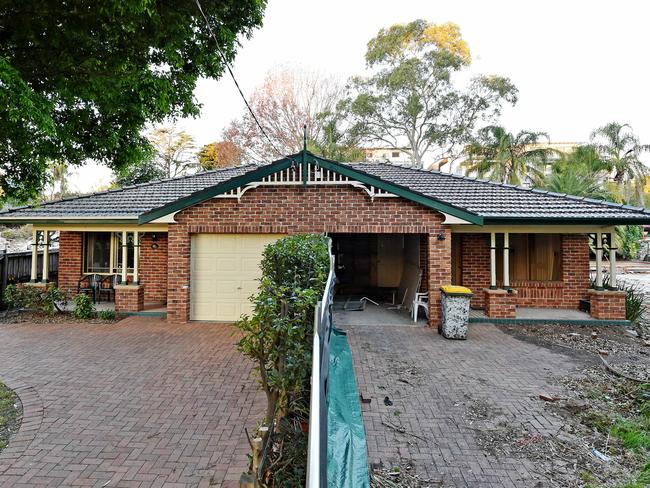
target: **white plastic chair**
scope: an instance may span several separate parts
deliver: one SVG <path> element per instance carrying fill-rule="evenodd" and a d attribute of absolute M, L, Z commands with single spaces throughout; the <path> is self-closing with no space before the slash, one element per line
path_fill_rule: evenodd
<path fill-rule="evenodd" d="M 425 314 L 428 320 L 429 315 L 428 314 L 429 310 L 428 301 L 428 292 L 419 292 L 415 294 L 413 302 L 412 309 L 413 321 L 417 322 L 419 307 L 423 307 Z"/>

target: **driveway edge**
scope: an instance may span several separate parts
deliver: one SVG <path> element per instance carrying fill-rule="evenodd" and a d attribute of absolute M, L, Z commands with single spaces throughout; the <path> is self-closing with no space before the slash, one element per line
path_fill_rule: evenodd
<path fill-rule="evenodd" d="M 34 440 L 40 428 L 43 418 L 43 414 L 44 410 L 42 401 L 36 389 L 20 380 L 9 378 L 0 378 L 7 387 L 14 391 L 19 398 L 21 402 L 23 410 L 22 418 L 19 430 L 10 440 L 8 446 L 0 454 L 0 474 L 4 473 L 12 466 L 13 462 L 20 458 Z"/>

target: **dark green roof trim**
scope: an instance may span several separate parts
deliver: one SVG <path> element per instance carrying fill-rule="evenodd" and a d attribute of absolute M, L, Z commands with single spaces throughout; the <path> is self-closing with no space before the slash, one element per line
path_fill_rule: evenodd
<path fill-rule="evenodd" d="M 650 215 L 638 218 L 618 218 L 614 220 L 610 218 L 589 218 L 585 217 L 567 218 L 535 217 L 509 218 L 496 218 L 484 217 L 484 225 L 524 225 L 528 224 L 541 225 L 606 225 L 614 226 L 623 225 L 641 225 L 650 224 Z"/>
<path fill-rule="evenodd" d="M 138 221 L 141 224 L 145 224 L 169 214 L 179 211 L 191 206 L 196 205 L 213 197 L 235 189 L 241 186 L 251 182 L 257 181 L 269 175 L 290 167 L 295 161 L 294 156 L 291 156 L 278 160 L 268 165 L 260 167 L 243 175 L 236 177 L 214 186 L 209 187 L 191 194 L 168 204 L 145 213 L 139 216 Z"/>
<path fill-rule="evenodd" d="M 437 210 L 478 225 L 483 225 L 484 218 L 459 207 L 453 206 L 433 198 L 414 191 L 400 185 L 388 182 L 377 177 L 356 169 L 350 166 L 316 156 L 310 153 L 308 153 L 312 160 L 324 168 L 367 184 L 430 208 Z"/>
<path fill-rule="evenodd" d="M 483 217 L 418 193 L 396 184 L 387 182 L 381 179 L 337 162 L 318 157 L 307 151 L 298 154 L 284 158 L 245 174 L 222 183 L 197 192 L 166 205 L 141 215 L 138 220 L 140 224 L 148 223 L 171 213 L 179 211 L 191 206 L 196 205 L 211 198 L 252 182 L 258 181 L 264 177 L 283 170 L 295 164 L 306 162 L 314 163 L 324 168 L 394 194 L 432 209 L 449 214 L 477 225 L 483 225 Z"/>

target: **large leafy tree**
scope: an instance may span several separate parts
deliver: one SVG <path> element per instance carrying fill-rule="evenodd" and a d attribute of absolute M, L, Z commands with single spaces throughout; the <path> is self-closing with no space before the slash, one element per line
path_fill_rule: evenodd
<path fill-rule="evenodd" d="M 371 75 L 352 78 L 350 82 L 351 93 L 344 105 L 355 132 L 366 141 L 398 147 L 408 144 L 415 167 L 422 167 L 425 155 L 435 152 L 431 159 L 455 157 L 469 140 L 475 126 L 480 121 L 492 120 L 499 113 L 504 103 L 515 104 L 517 91 L 509 79 L 497 76 L 477 76 L 462 88 L 455 80 L 455 76 L 467 68 L 471 62 L 469 47 L 463 39 L 458 26 L 451 23 L 435 25 L 421 19 L 407 24 L 397 24 L 382 30 L 368 44 L 365 59 Z"/>
<path fill-rule="evenodd" d="M 61 2 L 50 0 L 0 0 L 0 188 L 4 199 L 25 200 L 37 195 L 45 183 L 48 161 L 62 160 L 71 166 L 79 165 L 90 158 L 118 170 L 147 156 L 147 141 L 140 134 L 146 122 L 158 123 L 170 117 L 197 116 L 200 107 L 192 94 L 198 77 L 221 77 L 224 65 L 195 2 L 191 0 L 68 0 Z M 218 39 L 220 49 L 228 61 L 234 58 L 239 34 L 248 36 L 262 21 L 266 0 L 202 0 L 203 9 Z"/>
<path fill-rule="evenodd" d="M 266 137 L 249 112 L 244 112 L 240 118 L 233 120 L 223 135 L 225 140 L 231 142 L 242 149 L 245 161 L 266 162 L 277 159 L 284 155 L 296 153 L 302 149 L 304 129 L 311 149 L 326 156 L 345 156 L 347 150 L 354 147 L 354 141 L 350 140 L 342 129 L 336 109 L 344 94 L 344 86 L 336 78 L 319 73 L 298 68 L 279 67 L 270 71 L 261 86 L 256 88 L 249 102 L 259 122 L 270 139 Z"/>
<path fill-rule="evenodd" d="M 650 145 L 640 143 L 639 139 L 634 133 L 629 124 L 621 124 L 617 122 L 611 122 L 593 131 L 591 140 L 602 159 L 613 173 L 613 179 L 621 196 L 625 193 L 625 184 L 631 181 L 635 188 L 637 199 L 643 202 L 643 188 L 646 178 L 650 173 L 647 166 L 641 160 L 641 156 L 645 153 L 650 152 Z"/>
<path fill-rule="evenodd" d="M 510 133 L 500 126 L 488 126 L 479 130 L 478 135 L 466 148 L 468 159 L 463 164 L 469 173 L 475 173 L 481 178 L 485 177 L 499 182 L 513 184 L 539 184 L 543 179 L 544 171 L 548 163 L 548 157 L 556 151 L 541 143 L 548 140 L 548 134 L 541 132 L 521 131 L 516 134 Z"/>

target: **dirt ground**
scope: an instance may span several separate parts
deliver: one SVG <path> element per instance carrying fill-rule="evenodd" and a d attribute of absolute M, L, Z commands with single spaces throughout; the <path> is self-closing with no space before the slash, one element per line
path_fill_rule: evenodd
<path fill-rule="evenodd" d="M 647 455 L 628 448 L 622 440 L 612 433 L 614 425 L 622 419 L 634 419 L 640 416 L 639 399 L 650 380 L 650 342 L 639 338 L 632 332 L 620 327 L 602 327 L 556 325 L 502 326 L 502 330 L 517 338 L 579 359 L 584 365 L 572 374 L 556 377 L 556 383 L 565 391 L 564 395 L 540 396 L 547 410 L 564 419 L 565 425 L 554 439 L 535 436 L 523 440 L 507 428 L 497 433 L 484 432 L 480 435 L 484 449 L 502 450 L 507 454 L 517 451 L 516 455 L 535 461 L 542 467 L 550 486 L 583 487 L 628 487 L 646 486 L 645 483 L 635 485 L 637 477 L 649 459 Z"/>

